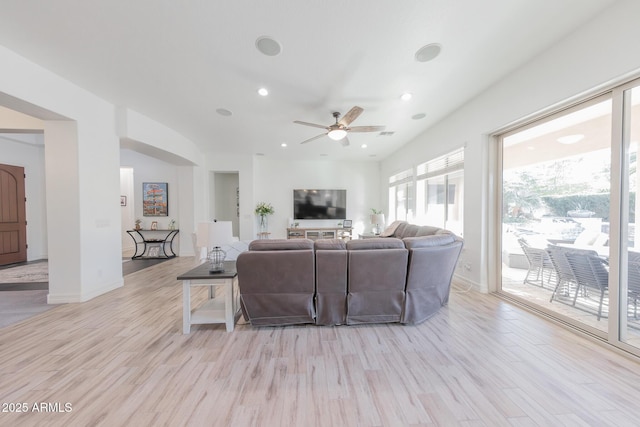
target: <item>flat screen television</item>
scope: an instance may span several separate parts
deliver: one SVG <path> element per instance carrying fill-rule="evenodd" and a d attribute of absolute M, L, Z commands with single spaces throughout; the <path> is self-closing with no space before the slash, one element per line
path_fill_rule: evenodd
<path fill-rule="evenodd" d="M 294 219 L 298 220 L 317 219 L 346 219 L 346 190 L 332 189 L 328 190 L 320 189 L 293 189 L 294 211 Z"/>

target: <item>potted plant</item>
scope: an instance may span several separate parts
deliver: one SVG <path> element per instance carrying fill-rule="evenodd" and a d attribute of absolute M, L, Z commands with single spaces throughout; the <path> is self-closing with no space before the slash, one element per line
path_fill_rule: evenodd
<path fill-rule="evenodd" d="M 273 206 L 269 203 L 261 202 L 257 204 L 255 210 L 255 214 L 259 216 L 260 220 L 260 232 L 268 232 L 268 222 L 267 217 L 275 212 Z"/>

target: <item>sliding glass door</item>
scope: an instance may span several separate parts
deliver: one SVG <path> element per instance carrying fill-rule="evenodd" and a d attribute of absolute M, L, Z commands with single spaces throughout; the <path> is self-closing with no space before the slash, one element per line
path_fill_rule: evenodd
<path fill-rule="evenodd" d="M 611 190 L 611 95 L 606 95 L 518 129 L 501 137 L 502 165 L 502 276 L 501 291 L 513 297 L 534 305 L 539 309 L 604 336 L 608 331 L 610 297 L 608 279 Z"/>
<path fill-rule="evenodd" d="M 636 239 L 636 218 L 640 218 L 640 206 L 636 200 L 637 190 L 640 186 L 640 176 L 638 172 L 638 146 L 640 139 L 640 83 L 635 82 L 623 88 L 621 97 L 622 107 L 622 129 L 620 133 L 622 141 L 622 158 L 621 171 L 626 179 L 622 180 L 622 206 L 624 210 L 621 219 L 621 230 L 620 277 L 619 298 L 620 302 L 619 325 L 619 339 L 622 344 L 640 350 L 640 311 L 638 306 L 640 302 L 640 237 Z"/>
<path fill-rule="evenodd" d="M 606 340 L 610 343 L 636 354 L 640 354 L 640 238 L 636 239 L 636 218 L 640 218 L 640 204 L 635 200 L 640 181 L 638 170 L 638 146 L 640 142 L 640 79 L 615 88 L 602 95 L 515 129 L 499 136 L 499 172 L 501 189 L 500 218 L 500 284 L 498 292 Z"/>

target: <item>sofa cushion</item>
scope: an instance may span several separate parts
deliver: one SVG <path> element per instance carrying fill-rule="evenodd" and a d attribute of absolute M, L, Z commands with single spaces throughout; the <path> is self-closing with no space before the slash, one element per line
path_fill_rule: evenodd
<path fill-rule="evenodd" d="M 346 246 L 348 251 L 361 250 L 389 249 L 405 249 L 404 243 L 400 239 L 394 238 L 371 238 L 369 239 L 364 239 L 352 240 L 347 242 Z"/>
<path fill-rule="evenodd" d="M 347 242 L 348 256 L 347 304 L 346 323 L 351 324 L 393 322 L 399 322 L 401 317 L 407 270 L 408 251 L 400 239 L 393 238 L 374 238 Z"/>
<path fill-rule="evenodd" d="M 428 247 L 441 246 L 453 243 L 456 239 L 455 235 L 451 233 L 447 234 L 444 234 L 404 238 L 403 241 L 407 249 L 412 249 L 417 248 Z"/>
<path fill-rule="evenodd" d="M 285 250 L 250 250 L 242 253 L 238 256 L 236 264 L 240 294 L 240 302 L 244 317 L 254 326 L 283 325 L 307 323 L 315 323 L 316 316 L 314 303 L 315 291 L 315 255 L 312 249 L 312 241 L 308 245 L 300 250 L 289 250 L 294 244 L 289 245 Z M 282 247 L 282 243 L 275 240 L 261 240 L 254 245 L 259 248 L 269 248 L 269 243 L 276 248 Z"/>
<path fill-rule="evenodd" d="M 314 242 L 309 239 L 264 239 L 260 240 L 253 240 L 249 245 L 249 251 L 261 251 L 284 250 L 301 250 L 308 249 L 312 250 L 314 247 Z"/>
<path fill-rule="evenodd" d="M 404 222 L 403 220 L 397 227 L 394 233 L 391 237 L 393 237 L 402 238 L 405 228 L 409 225 L 408 222 Z"/>
<path fill-rule="evenodd" d="M 315 250 L 346 250 L 346 242 L 341 239 L 317 239 L 314 243 Z"/>
<path fill-rule="evenodd" d="M 397 220 L 397 221 L 392 222 L 384 231 L 380 233 L 380 237 L 392 237 L 400 225 L 404 223 L 405 224 L 408 222 L 404 221 Z"/>
<path fill-rule="evenodd" d="M 415 233 L 415 237 L 421 236 L 425 236 L 434 235 L 438 233 L 441 229 L 442 228 L 431 226 L 426 225 L 424 226 L 419 226 L 419 228 L 416 234 Z"/>
<path fill-rule="evenodd" d="M 416 235 L 419 230 L 420 226 L 413 224 L 407 224 L 403 229 L 401 234 L 396 233 L 395 237 L 399 238 L 412 237 L 416 236 Z"/>

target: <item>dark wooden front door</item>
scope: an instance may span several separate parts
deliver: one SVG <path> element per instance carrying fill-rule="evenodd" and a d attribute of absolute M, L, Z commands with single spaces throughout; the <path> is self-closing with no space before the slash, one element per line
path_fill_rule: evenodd
<path fill-rule="evenodd" d="M 4 265 L 19 262 L 27 261 L 26 223 L 25 204 L 24 168 L 15 166 L 4 165 L 0 164 L 0 265 Z"/>

